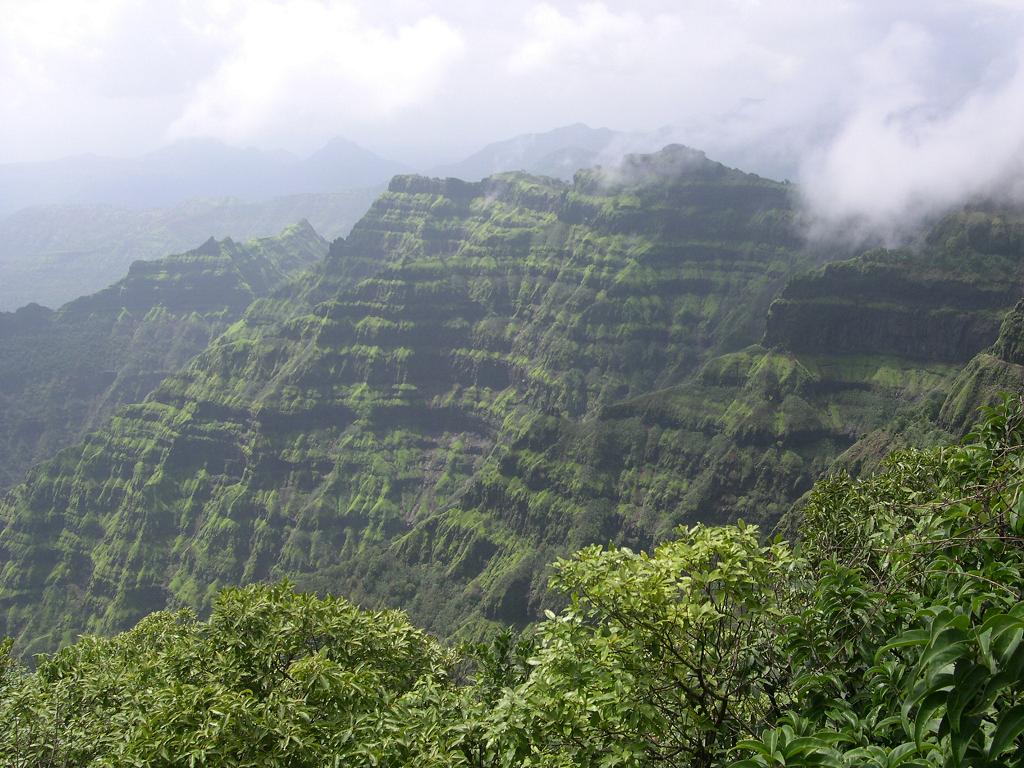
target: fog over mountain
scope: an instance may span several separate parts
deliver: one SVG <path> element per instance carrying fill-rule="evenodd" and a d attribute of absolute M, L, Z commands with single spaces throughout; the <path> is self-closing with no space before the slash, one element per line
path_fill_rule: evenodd
<path fill-rule="evenodd" d="M 456 165 L 483 145 L 579 122 L 632 135 L 662 130 L 669 140 L 701 149 L 722 160 L 768 176 L 800 178 L 817 219 L 832 224 L 857 220 L 892 229 L 894 221 L 948 205 L 966 196 L 1006 192 L 1006 170 L 1019 162 L 1024 118 L 1021 64 L 1022 5 L 1011 0 L 906 0 L 891 3 L 710 0 L 615 2 L 512 2 L 486 6 L 466 0 L 388 0 L 372 3 L 341 0 L 223 0 L 219 2 L 102 0 L 86 5 L 51 0 L 29 3 L 4 0 L 0 45 L 0 162 L 37 161 L 83 154 L 138 156 L 178 142 L 210 139 L 248 149 L 231 157 L 251 164 L 235 177 L 257 195 L 270 167 L 296 163 L 278 149 L 306 158 L 337 135 L 412 168 L 486 173 L 487 159 Z M 595 147 L 585 143 L 551 165 L 551 171 L 585 160 Z M 326 173 L 302 189 L 284 184 L 274 194 L 315 191 L 337 182 Z M 0 198 L 7 197 L 12 168 L 0 175 Z M 80 174 L 92 174 L 95 160 L 78 159 Z"/>
<path fill-rule="evenodd" d="M 230 236 L 240 241 L 272 235 L 304 218 L 326 239 L 347 235 L 353 224 L 364 214 L 381 189 L 374 187 L 331 193 L 310 193 L 285 196 L 249 203 L 235 198 L 204 198 L 159 208 L 140 208 L 91 203 L 31 206 L 0 219 L 0 311 L 12 310 L 33 302 L 54 308 L 81 295 L 101 289 L 123 276 L 134 261 L 154 259 L 191 249 L 212 236 L 218 238 Z"/>
<path fill-rule="evenodd" d="M 337 192 L 383 184 L 394 174 L 407 170 L 403 165 L 382 158 L 340 137 L 304 158 L 282 150 L 240 149 L 212 139 L 186 139 L 137 157 L 120 158 L 83 155 L 48 162 L 0 164 L 0 215 L 34 205 L 78 203 L 117 205 L 144 208 L 172 205 L 194 198 L 236 197 L 250 202 L 288 195 Z"/>

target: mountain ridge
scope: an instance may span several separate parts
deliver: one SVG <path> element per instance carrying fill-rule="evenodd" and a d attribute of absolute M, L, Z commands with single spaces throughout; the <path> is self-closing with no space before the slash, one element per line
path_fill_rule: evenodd
<path fill-rule="evenodd" d="M 211 139 L 181 141 L 136 157 L 122 158 L 79 156 L 44 162 L 0 164 L 0 216 L 36 204 L 106 204 L 139 208 L 171 206 L 195 198 L 237 197 L 252 202 L 294 194 L 338 192 L 383 184 L 393 175 L 406 169 L 404 165 L 383 158 L 340 137 L 303 159 L 286 152 L 233 147 Z"/>
<path fill-rule="evenodd" d="M 24 209 L 0 220 L 0 266 L 6 279 L 0 287 L 0 310 L 13 310 L 31 301 L 55 308 L 89 291 L 97 291 L 119 278 L 134 260 L 149 260 L 185 250 L 209 236 L 230 237 L 240 241 L 272 236 L 299 219 L 306 218 L 327 240 L 346 235 L 380 192 L 374 188 L 345 192 L 288 196 L 259 203 L 247 203 L 237 200 L 193 200 L 167 208 L 139 210 L 110 206 L 88 205 L 46 206 Z"/>
<path fill-rule="evenodd" d="M 231 324 L 255 298 L 269 294 L 320 259 L 328 245 L 305 220 L 284 230 L 278 237 L 239 243 L 211 238 L 194 250 L 153 261 L 134 261 L 124 278 L 99 292 L 73 300 L 55 311 L 31 304 L 13 313 L 0 313 L 0 357 L 4 362 L 0 379 L 0 488 L 18 479 L 30 465 L 81 437 L 86 431 L 103 423 L 120 404 L 141 399 L 167 375 L 180 367 Z"/>
<path fill-rule="evenodd" d="M 1 599 L 10 631 L 38 633 L 49 644 L 82 629 L 113 628 L 170 599 L 201 606 L 221 583 L 321 569 L 389 542 L 416 518 L 446 506 L 485 458 L 494 439 L 510 440 L 550 413 L 584 414 L 633 391 L 641 391 L 694 368 L 721 327 L 742 327 L 746 306 L 719 298 L 762 291 L 802 259 L 788 230 L 790 189 L 701 158 L 682 148 L 669 148 L 658 155 L 677 175 L 611 176 L 609 171 L 583 171 L 573 185 L 514 173 L 475 183 L 398 176 L 346 239 L 334 243 L 324 264 L 281 296 L 261 300 L 184 371 L 166 380 L 145 402 L 124 407 L 107 428 L 34 471 L 3 503 Z M 44 540 L 25 539 L 23 531 L 39 513 L 51 520 Z M 60 588 L 32 564 L 55 556 L 68 564 L 55 572 Z M 59 530 L 65 525 L 79 543 L 62 555 Z M 107 539 L 93 525 L 103 519 L 127 536 Z M 22 611 L 26 600 L 37 606 L 32 620 Z"/>
<path fill-rule="evenodd" d="M 184 369 L 166 379 L 142 402 L 128 404 L 104 427 L 37 468 L 0 503 L 0 616 L 25 649 L 38 650 L 69 642 L 79 631 L 114 632 L 155 607 L 184 605 L 203 611 L 221 586 L 289 575 L 305 588 L 343 593 L 367 606 L 401 606 L 435 633 L 473 637 L 495 623 L 526 624 L 544 609 L 549 562 L 587 543 L 610 541 L 645 550 L 681 523 L 751 520 L 769 526 L 781 520 L 818 477 L 838 466 L 869 467 L 893 441 L 931 445 L 953 431 L 938 415 L 968 357 L 997 341 L 1000 320 L 1024 291 L 1015 215 L 967 210 L 941 221 L 921 251 L 870 252 L 850 261 L 804 249 L 791 186 L 725 167 L 690 148 L 671 146 L 653 155 L 628 158 L 620 167 L 583 170 L 570 183 L 521 173 L 501 174 L 479 182 L 397 175 L 346 239 L 333 242 L 324 262 L 274 295 L 260 299 Z M 911 334 L 870 355 L 857 344 L 858 329 L 879 336 L 907 316 L 892 311 L 925 307 L 947 322 L 914 324 Z M 848 280 L 858 301 L 843 295 Z"/>

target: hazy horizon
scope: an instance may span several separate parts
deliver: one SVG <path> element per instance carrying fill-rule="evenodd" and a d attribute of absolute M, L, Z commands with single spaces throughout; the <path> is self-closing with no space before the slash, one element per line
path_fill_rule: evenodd
<path fill-rule="evenodd" d="M 686 144 L 744 169 L 801 182 L 816 215 L 825 220 L 865 219 L 884 227 L 979 194 L 1022 195 L 1014 176 L 1024 156 L 1024 4 L 1010 0 L 867 2 L 644 0 L 637 2 L 514 2 L 485 7 L 467 1 L 393 0 L 373 3 L 344 0 L 99 1 L 86 5 L 54 0 L 26 3 L 0 0 L 6 22 L 0 30 L 0 163 L 47 160 L 85 154 L 130 158 L 182 140 L 215 139 L 231 146 L 309 154 L 334 137 L 343 137 L 381 156 L 420 170 L 457 160 L 494 141 L 576 123 L 636 134 L 664 128 L 667 140 Z"/>

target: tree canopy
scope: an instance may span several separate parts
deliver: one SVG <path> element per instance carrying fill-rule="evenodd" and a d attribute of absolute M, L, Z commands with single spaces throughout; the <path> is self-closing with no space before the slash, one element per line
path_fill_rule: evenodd
<path fill-rule="evenodd" d="M 436 766 L 851 766 L 1024 766 L 1024 579 L 1024 404 L 1008 398 L 960 445 L 892 454 L 878 473 L 860 481 L 841 474 L 820 481 L 802 504 L 795 540 L 769 539 L 750 525 L 682 528 L 652 552 L 591 546 L 558 563 L 551 585 L 568 603 L 519 638 L 505 632 L 488 644 L 447 648 L 394 612 L 365 612 L 343 599 L 296 593 L 288 583 L 223 590 L 206 621 L 186 612 L 152 614 L 132 630 L 110 638 L 88 636 L 25 669 L 5 643 L 0 705 L 0 756 L 7 765 Z"/>

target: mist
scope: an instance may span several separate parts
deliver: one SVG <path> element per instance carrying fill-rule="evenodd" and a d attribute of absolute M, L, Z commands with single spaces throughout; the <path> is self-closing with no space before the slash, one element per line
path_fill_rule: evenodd
<path fill-rule="evenodd" d="M 1024 65 L 1018 48 L 1012 69 L 1005 73 L 992 73 L 947 105 L 942 105 L 919 79 L 896 80 L 886 75 L 897 60 L 907 56 L 934 57 L 933 44 L 915 30 L 896 29 L 872 66 L 877 84 L 848 115 L 828 142 L 807 148 L 799 173 L 804 196 L 813 217 L 813 226 L 819 234 L 842 228 L 866 231 L 897 243 L 913 225 L 973 199 L 993 199 L 1020 204 L 1024 189 L 1021 174 L 1024 157 Z"/>
<path fill-rule="evenodd" d="M 407 167 L 426 170 L 459 160 L 489 142 L 578 122 L 624 133 L 609 155 L 630 150 L 649 151 L 658 143 L 683 143 L 745 170 L 799 182 L 817 231 L 860 225 L 896 237 L 908 224 L 977 196 L 1019 197 L 1024 90 L 1021 53 L 1024 17 L 1020 3 L 1002 0 L 807 3 L 796 0 L 641 0 L 637 2 L 512 2 L 485 6 L 465 0 L 388 0 L 373 3 L 342 0 L 98 1 L 87 6 L 55 0 L 28 3 L 0 0 L 0 163 L 35 161 L 88 153 L 128 157 L 180 141 L 212 138 L 233 146 L 288 150 L 305 156 L 339 135 Z"/>

